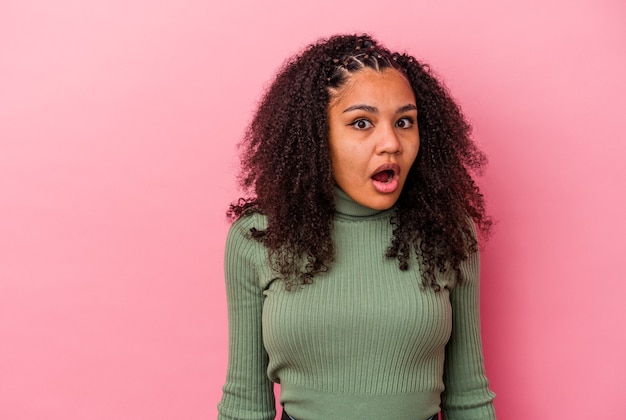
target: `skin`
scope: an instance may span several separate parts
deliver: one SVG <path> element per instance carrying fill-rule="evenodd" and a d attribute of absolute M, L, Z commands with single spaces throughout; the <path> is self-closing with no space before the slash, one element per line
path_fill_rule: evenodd
<path fill-rule="evenodd" d="M 417 155 L 420 143 L 417 121 L 417 109 L 414 93 L 407 79 L 396 69 L 386 69 L 380 72 L 373 69 L 365 68 L 350 75 L 345 84 L 336 91 L 332 92 L 328 110 L 330 159 L 335 182 L 348 196 L 361 205 L 378 210 L 390 209 L 398 200 L 410 169 Z M 390 182 L 381 182 L 371 178 L 382 169 L 395 169 L 394 176 Z"/>

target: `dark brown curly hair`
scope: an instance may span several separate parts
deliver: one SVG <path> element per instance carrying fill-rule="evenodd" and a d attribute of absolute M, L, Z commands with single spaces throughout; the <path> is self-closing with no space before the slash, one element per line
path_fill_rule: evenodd
<path fill-rule="evenodd" d="M 329 269 L 335 256 L 332 235 L 335 206 L 334 183 L 329 153 L 329 132 L 327 109 L 332 94 L 345 83 L 350 74 L 366 67 L 380 71 L 392 67 L 406 76 L 414 92 L 418 111 L 420 149 L 395 207 L 392 219 L 393 233 L 385 256 L 398 260 L 399 270 L 408 270 L 412 251 L 417 255 L 424 286 L 438 290 L 435 273 L 453 270 L 458 281 L 463 281 L 459 265 L 479 248 L 473 224 L 485 238 L 490 230 L 492 220 L 486 215 L 484 198 L 471 175 L 480 174 L 486 163 L 486 157 L 471 140 L 471 128 L 458 106 L 428 67 L 407 54 L 392 52 L 366 35 L 342 35 L 320 40 L 286 62 L 261 100 L 256 113 L 246 132 L 242 145 L 240 184 L 249 195 L 232 204 L 227 214 L 232 221 L 250 213 L 261 213 L 267 217 L 266 229 L 250 229 L 251 236 L 265 245 L 269 252 L 271 264 L 283 277 L 287 288 L 312 282 L 314 276 Z"/>

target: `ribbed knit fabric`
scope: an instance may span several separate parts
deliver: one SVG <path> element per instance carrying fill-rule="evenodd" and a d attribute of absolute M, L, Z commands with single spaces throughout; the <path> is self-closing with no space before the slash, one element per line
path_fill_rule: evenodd
<path fill-rule="evenodd" d="M 396 260 L 389 260 L 383 255 L 392 235 L 390 220 L 393 210 L 379 212 L 360 206 L 338 190 L 336 216 L 334 221 L 335 261 L 327 273 L 315 277 L 314 283 L 291 291 L 284 290 L 284 285 L 268 267 L 265 247 L 247 236 L 250 227 L 265 228 L 265 219 L 259 215 L 242 218 L 233 225 L 228 235 L 225 266 L 229 314 L 229 367 L 223 396 L 218 408 L 220 420 L 275 419 L 273 382 L 281 383 L 281 401 L 290 415 L 299 420 L 367 419 L 426 419 L 443 408 L 447 419 L 495 419 L 491 393 L 484 373 L 479 324 L 478 255 L 472 256 L 462 267 L 466 280 L 461 286 L 442 276 L 437 280 L 443 288 L 441 292 L 423 288 L 415 259 L 409 271 L 399 271 Z"/>

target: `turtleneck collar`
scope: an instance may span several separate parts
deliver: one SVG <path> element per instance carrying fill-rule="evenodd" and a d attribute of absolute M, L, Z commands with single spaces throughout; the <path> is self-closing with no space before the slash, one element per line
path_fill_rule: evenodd
<path fill-rule="evenodd" d="M 355 220 L 356 219 L 363 219 L 378 215 L 383 216 L 387 216 L 388 214 L 393 212 L 393 208 L 386 210 L 377 210 L 362 205 L 356 202 L 352 199 L 342 190 L 338 187 L 335 187 L 335 197 L 336 215 L 340 218 Z"/>

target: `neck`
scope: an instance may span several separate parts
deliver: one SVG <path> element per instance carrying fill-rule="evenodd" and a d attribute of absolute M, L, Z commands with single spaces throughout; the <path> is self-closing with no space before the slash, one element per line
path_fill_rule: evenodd
<path fill-rule="evenodd" d="M 335 187 L 335 198 L 336 212 L 338 216 L 342 216 L 350 218 L 364 218 L 379 215 L 387 215 L 388 212 L 392 212 L 394 208 L 386 210 L 377 210 L 362 205 L 356 202 L 351 198 L 342 190 L 338 187 Z"/>

